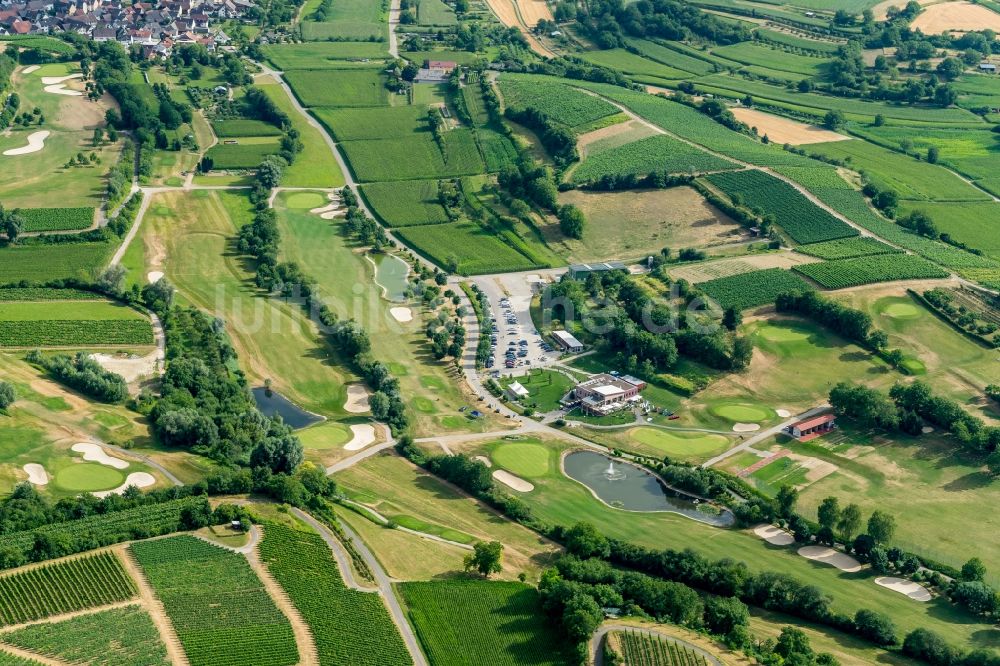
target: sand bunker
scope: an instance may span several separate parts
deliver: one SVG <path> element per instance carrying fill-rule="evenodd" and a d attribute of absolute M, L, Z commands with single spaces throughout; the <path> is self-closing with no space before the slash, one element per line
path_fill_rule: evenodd
<path fill-rule="evenodd" d="M 155 283 L 164 277 L 164 273 L 161 271 L 152 271 L 147 274 L 147 281 L 151 284 Z"/>
<path fill-rule="evenodd" d="M 30 484 L 42 486 L 48 484 L 49 478 L 46 471 L 42 465 L 38 463 L 28 463 L 23 466 L 24 471 L 28 474 L 28 480 Z"/>
<path fill-rule="evenodd" d="M 760 429 L 760 425 L 753 423 L 737 423 L 732 426 L 732 431 L 739 433 L 752 432 L 756 431 Z"/>
<path fill-rule="evenodd" d="M 83 454 L 83 459 L 87 461 L 94 462 L 121 470 L 125 469 L 129 466 L 129 462 L 111 456 L 106 453 L 101 446 L 92 443 L 83 442 L 72 445 L 72 451 Z"/>
<path fill-rule="evenodd" d="M 14 156 L 28 154 L 37 152 L 43 149 L 45 140 L 51 133 L 46 130 L 42 130 L 30 134 L 27 138 L 27 145 L 17 148 L 9 149 L 3 152 L 3 156 Z"/>
<path fill-rule="evenodd" d="M 929 426 L 925 426 L 921 428 L 921 432 L 924 434 L 929 434 L 934 432 L 934 428 Z"/>
<path fill-rule="evenodd" d="M 370 411 L 369 394 L 366 388 L 360 384 L 352 384 L 347 387 L 347 400 L 344 407 L 345 411 L 352 413 L 362 413 Z"/>
<path fill-rule="evenodd" d="M 371 444 L 375 441 L 375 429 L 373 425 L 369 424 L 356 424 L 349 427 L 353 434 L 352 440 L 343 447 L 348 451 L 355 451 L 360 450 Z"/>
<path fill-rule="evenodd" d="M 412 311 L 409 307 L 394 307 L 390 309 L 390 313 L 395 320 L 402 323 L 412 322 L 413 318 Z"/>
<path fill-rule="evenodd" d="M 806 546 L 798 550 L 798 554 L 808 559 L 828 564 L 846 572 L 852 573 L 862 570 L 861 564 L 851 556 L 828 547 L 818 546 Z"/>
<path fill-rule="evenodd" d="M 492 461 L 488 457 L 479 455 L 481 456 L 475 456 L 474 459 L 475 460 L 482 463 L 487 467 L 492 467 Z"/>
<path fill-rule="evenodd" d="M 1000 15 L 983 6 L 962 1 L 960 2 L 945 2 L 928 6 L 910 24 L 911 29 L 920 29 L 924 34 L 931 35 L 952 31 L 984 30 L 989 29 L 1000 32 Z"/>
<path fill-rule="evenodd" d="M 791 412 L 789 410 L 785 409 L 776 409 L 775 411 L 778 416 L 782 418 L 788 418 L 791 416 Z"/>
<path fill-rule="evenodd" d="M 519 492 L 528 492 L 533 491 L 534 485 L 504 470 L 495 470 L 492 475 L 496 480 Z"/>
<path fill-rule="evenodd" d="M 737 106 L 729 109 L 738 120 L 752 127 L 756 127 L 759 135 L 767 135 L 770 141 L 780 144 L 802 145 L 816 143 L 846 140 L 850 138 L 832 131 L 751 108 Z"/>
<path fill-rule="evenodd" d="M 68 96 L 83 96 L 82 92 L 70 89 L 63 84 L 53 84 L 55 85 L 45 86 L 44 91 L 53 94 Z"/>
<path fill-rule="evenodd" d="M 794 543 L 794 537 L 785 531 L 775 526 L 768 524 L 762 524 L 754 528 L 754 534 L 773 545 L 782 546 L 787 546 Z"/>
<path fill-rule="evenodd" d="M 41 77 L 41 81 L 43 85 L 53 85 L 62 83 L 66 81 L 83 77 L 84 76 L 80 73 L 79 73 L 58 77 L 54 76 Z"/>
<path fill-rule="evenodd" d="M 155 484 L 156 480 L 151 474 L 144 472 L 135 472 L 128 475 L 124 483 L 116 488 L 109 490 L 90 493 L 99 498 L 103 498 L 112 494 L 122 494 L 129 486 L 135 486 L 139 488 L 143 488 L 151 486 Z"/>
<path fill-rule="evenodd" d="M 340 215 L 340 204 L 339 197 L 335 194 L 329 194 L 328 198 L 331 202 L 326 206 L 314 208 L 309 211 L 310 213 L 319 215 L 323 219 L 332 219 Z"/>
<path fill-rule="evenodd" d="M 918 583 L 895 577 L 880 577 L 875 579 L 876 584 L 894 591 L 903 594 L 916 601 L 927 602 L 931 600 L 932 596 L 928 590 Z"/>
<path fill-rule="evenodd" d="M 22 71 L 22 74 L 30 74 L 40 69 L 40 65 L 31 65 L 27 67 Z"/>

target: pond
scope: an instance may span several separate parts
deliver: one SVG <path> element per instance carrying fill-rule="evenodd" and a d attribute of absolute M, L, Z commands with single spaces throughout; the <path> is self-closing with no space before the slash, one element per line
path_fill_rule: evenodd
<path fill-rule="evenodd" d="M 388 300 L 395 302 L 401 302 L 406 300 L 406 293 L 409 285 L 407 279 L 409 272 L 409 265 L 397 256 L 392 254 L 375 254 L 369 255 L 376 268 L 375 281 L 383 290 L 383 296 Z"/>
<path fill-rule="evenodd" d="M 731 526 L 735 521 L 733 514 L 725 508 L 720 514 L 711 510 L 706 506 L 700 507 L 694 498 L 666 488 L 658 478 L 650 472 L 633 464 L 612 459 L 602 454 L 589 451 L 577 451 L 567 454 L 563 461 L 564 472 L 571 478 L 587 486 L 602 500 L 613 507 L 636 511 L 661 511 L 678 513 L 698 521 L 720 527 Z"/>
<path fill-rule="evenodd" d="M 322 420 L 319 416 L 303 410 L 286 398 L 278 393 L 265 387 L 256 387 L 251 390 L 258 409 L 263 414 L 268 417 L 280 416 L 286 424 L 295 429 L 300 429 Z"/>

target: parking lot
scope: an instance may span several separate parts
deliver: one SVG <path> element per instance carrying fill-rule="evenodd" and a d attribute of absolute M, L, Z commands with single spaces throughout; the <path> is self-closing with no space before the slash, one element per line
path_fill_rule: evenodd
<path fill-rule="evenodd" d="M 556 272 L 549 271 L 540 273 L 523 273 L 498 276 L 485 276 L 474 280 L 488 297 L 493 320 L 493 330 L 490 334 L 493 345 L 492 364 L 487 362 L 487 372 L 520 375 L 533 368 L 542 367 L 555 361 L 560 354 L 550 346 L 552 340 L 542 340 L 530 318 L 530 305 L 533 294 L 544 283 L 555 279 Z"/>

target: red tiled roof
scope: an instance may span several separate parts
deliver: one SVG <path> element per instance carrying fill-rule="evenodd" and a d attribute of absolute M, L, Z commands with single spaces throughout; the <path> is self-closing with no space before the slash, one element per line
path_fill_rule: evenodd
<path fill-rule="evenodd" d="M 812 428 L 831 422 L 836 418 L 834 414 L 825 414 L 801 421 L 792 425 L 792 429 L 804 430 Z"/>

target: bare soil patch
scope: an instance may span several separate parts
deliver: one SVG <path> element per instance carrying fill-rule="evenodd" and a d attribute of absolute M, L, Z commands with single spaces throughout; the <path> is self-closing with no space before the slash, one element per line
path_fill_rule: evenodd
<path fill-rule="evenodd" d="M 939 34 L 952 31 L 984 30 L 989 29 L 1000 32 L 1000 15 L 981 5 L 977 5 L 964 1 L 952 2 L 930 5 L 911 23 L 911 29 L 919 29 L 926 34 Z"/>
<path fill-rule="evenodd" d="M 797 265 L 819 261 L 817 258 L 790 252 L 779 252 L 713 261 L 671 269 L 669 273 L 672 278 L 679 279 L 683 278 L 692 283 L 702 282 L 722 277 L 771 268 L 790 268 Z"/>
<path fill-rule="evenodd" d="M 767 135 L 772 142 L 783 144 L 801 145 L 846 140 L 850 138 L 832 131 L 751 108 L 736 106 L 729 109 L 737 119 L 752 127 L 756 127 L 760 136 Z"/>
<path fill-rule="evenodd" d="M 582 134 L 577 137 L 577 147 L 581 157 L 581 161 L 586 158 L 589 153 L 588 148 L 596 142 L 600 141 L 602 149 L 607 149 L 633 142 L 657 133 L 652 129 L 638 121 L 633 120 L 627 122 L 615 124 Z"/>

